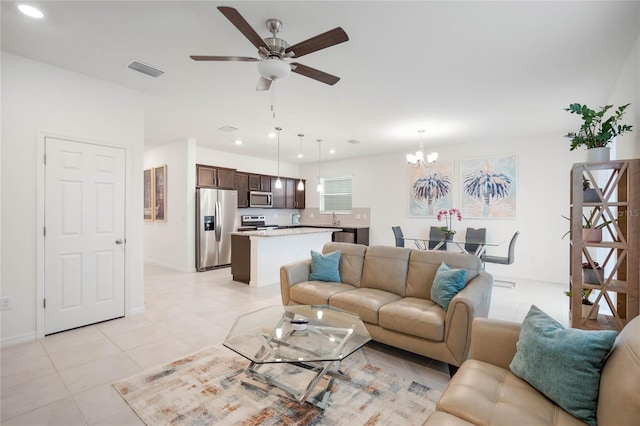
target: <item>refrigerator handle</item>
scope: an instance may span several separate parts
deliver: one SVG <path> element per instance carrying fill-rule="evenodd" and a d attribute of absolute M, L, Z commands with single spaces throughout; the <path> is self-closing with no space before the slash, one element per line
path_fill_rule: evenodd
<path fill-rule="evenodd" d="M 215 233 L 216 241 L 219 242 L 221 241 L 221 211 L 220 202 L 216 200 L 215 207 Z"/>

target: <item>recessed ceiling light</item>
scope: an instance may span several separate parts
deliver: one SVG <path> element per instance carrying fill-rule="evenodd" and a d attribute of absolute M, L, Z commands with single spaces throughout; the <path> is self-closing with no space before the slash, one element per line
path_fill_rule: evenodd
<path fill-rule="evenodd" d="M 240 145 L 244 142 L 241 140 L 237 139 L 233 142 L 237 145 Z"/>
<path fill-rule="evenodd" d="M 31 6 L 22 4 L 18 6 L 18 8 L 22 13 L 30 17 L 38 19 L 43 19 L 44 15 L 41 11 Z"/>
<path fill-rule="evenodd" d="M 226 125 L 220 128 L 218 129 L 226 133 L 231 133 L 238 130 L 237 128 L 232 126 Z"/>
<path fill-rule="evenodd" d="M 276 134 L 272 132 L 271 132 L 266 135 L 270 138 L 275 138 Z"/>
<path fill-rule="evenodd" d="M 329 152 L 331 154 L 333 154 L 337 151 L 334 149 L 330 149 Z"/>

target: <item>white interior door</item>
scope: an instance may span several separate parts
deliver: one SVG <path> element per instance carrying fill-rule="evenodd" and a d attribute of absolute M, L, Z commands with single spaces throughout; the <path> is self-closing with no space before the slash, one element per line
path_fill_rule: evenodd
<path fill-rule="evenodd" d="M 125 240 L 125 153 L 123 149 L 51 138 L 45 138 L 46 159 L 45 172 L 45 267 L 44 285 L 45 303 L 45 334 L 52 333 L 123 316 L 125 276 L 124 270 Z"/>

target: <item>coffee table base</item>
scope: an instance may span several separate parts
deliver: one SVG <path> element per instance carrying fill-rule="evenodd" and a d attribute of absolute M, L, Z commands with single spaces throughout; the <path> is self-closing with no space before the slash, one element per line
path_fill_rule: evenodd
<path fill-rule="evenodd" d="M 335 379 L 346 381 L 350 381 L 352 379 L 339 370 L 341 361 L 329 361 L 325 362 L 309 363 L 303 362 L 289 363 L 287 364 L 317 372 L 303 391 L 296 390 L 276 380 L 272 377 L 257 370 L 264 365 L 253 362 L 252 361 L 245 371 L 249 379 L 241 381 L 242 384 L 253 386 L 258 388 L 267 392 L 272 392 L 292 398 L 301 403 L 308 402 L 324 410 L 326 408 L 333 384 Z M 311 395 L 322 379 L 329 375 L 328 383 L 325 389 L 320 393 L 320 397 L 312 397 Z"/>

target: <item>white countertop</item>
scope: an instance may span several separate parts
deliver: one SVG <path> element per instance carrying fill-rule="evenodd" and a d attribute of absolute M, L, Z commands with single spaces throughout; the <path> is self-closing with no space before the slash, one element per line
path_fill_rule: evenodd
<path fill-rule="evenodd" d="M 230 232 L 231 235 L 249 236 L 270 237 L 275 237 L 295 235 L 305 234 L 324 233 L 330 232 L 341 231 L 341 228 L 322 228 L 300 227 L 283 229 L 266 230 L 262 230 L 239 232 Z"/>

